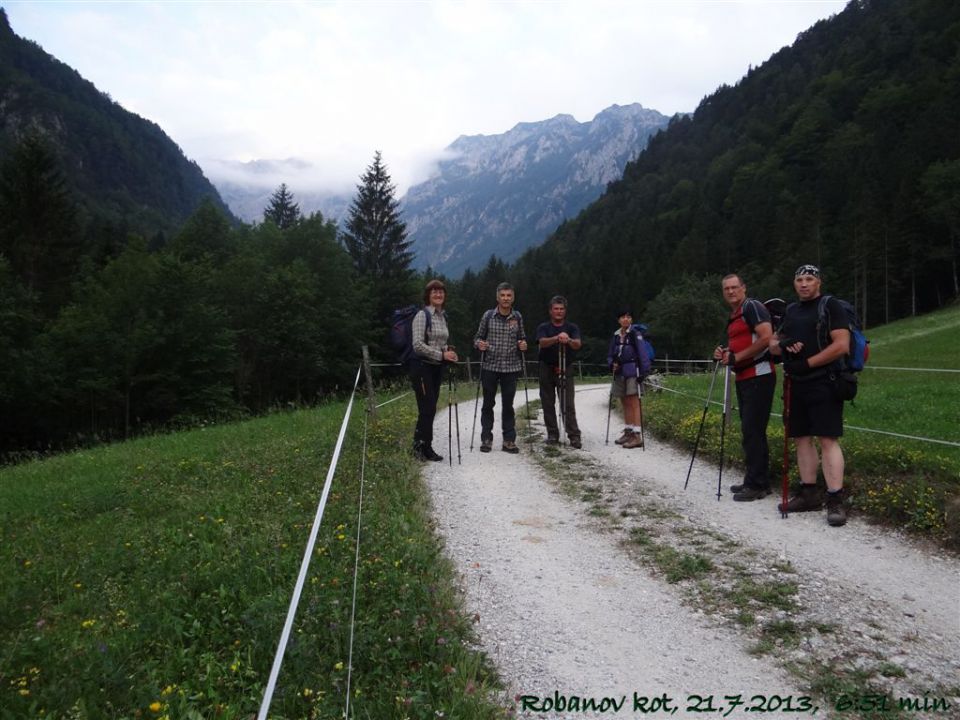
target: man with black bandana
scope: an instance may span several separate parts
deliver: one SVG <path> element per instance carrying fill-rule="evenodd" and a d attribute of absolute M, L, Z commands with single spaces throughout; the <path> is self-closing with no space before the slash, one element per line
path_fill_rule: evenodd
<path fill-rule="evenodd" d="M 844 459 L 839 440 L 843 433 L 843 402 L 830 378 L 830 370 L 849 350 L 850 334 L 844 309 L 835 298 L 829 298 L 826 304 L 827 328 L 820 328 L 819 303 L 821 292 L 821 273 L 817 266 L 806 264 L 795 271 L 794 286 L 800 301 L 787 306 L 781 334 L 771 339 L 770 350 L 775 355 L 784 355 L 783 368 L 790 378 L 789 413 L 788 430 L 795 443 L 801 483 L 799 491 L 779 510 L 789 512 L 819 511 L 824 502 L 816 486 L 818 466 L 822 468 L 827 487 L 827 521 L 834 527 L 847 523 L 843 487 Z M 820 440 L 820 458 L 813 438 Z M 822 347 L 821 337 L 829 338 L 829 343 Z"/>

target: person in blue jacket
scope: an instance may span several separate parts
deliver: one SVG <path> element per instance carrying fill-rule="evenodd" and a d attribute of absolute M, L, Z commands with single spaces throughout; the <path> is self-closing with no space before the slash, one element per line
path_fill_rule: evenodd
<path fill-rule="evenodd" d="M 644 375 L 649 372 L 650 363 L 644 343 L 632 326 L 632 311 L 625 307 L 618 314 L 619 327 L 611 339 L 608 350 L 607 364 L 614 376 L 611 395 L 622 400 L 625 426 L 623 433 L 615 442 L 627 450 L 643 446 L 640 422 L 640 388 Z"/>

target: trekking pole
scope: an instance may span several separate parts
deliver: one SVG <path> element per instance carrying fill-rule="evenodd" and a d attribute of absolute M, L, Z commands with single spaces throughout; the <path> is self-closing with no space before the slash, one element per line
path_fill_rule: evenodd
<path fill-rule="evenodd" d="M 462 465 L 461 454 L 461 445 L 459 429 L 459 405 L 456 401 L 456 382 L 451 380 L 454 392 L 454 402 L 453 406 L 454 414 L 454 418 L 456 426 L 456 432 L 458 465 Z M 453 368 L 451 367 L 450 371 L 451 379 L 453 374 Z"/>
<path fill-rule="evenodd" d="M 470 452 L 473 452 L 475 430 L 481 383 L 482 378 L 483 366 L 485 355 L 485 351 L 481 351 L 480 356 L 480 367 L 478 374 L 473 423 L 471 434 Z"/>
<path fill-rule="evenodd" d="M 452 409 L 452 377 L 448 366 L 448 458 L 450 466 L 452 467 Z"/>
<path fill-rule="evenodd" d="M 566 387 L 565 360 L 565 347 L 561 344 L 559 350 L 559 374 L 560 416 L 559 430 L 560 438 L 560 443 L 563 444 L 564 431 L 565 427 Z"/>
<path fill-rule="evenodd" d="M 606 430 L 605 445 L 609 445 L 609 437 L 610 421 L 612 409 L 612 400 L 613 392 L 615 381 L 615 375 L 611 383 L 609 395 L 608 400 L 608 413 L 607 417 Z"/>
<path fill-rule="evenodd" d="M 792 388 L 791 377 L 784 372 L 784 394 L 783 398 L 784 404 L 783 410 L 784 428 L 784 440 L 782 474 L 782 493 L 781 518 L 787 518 L 788 488 L 789 481 L 788 477 L 789 449 L 790 398 Z"/>
<path fill-rule="evenodd" d="M 645 451 L 644 425 L 643 420 L 642 397 L 640 392 L 640 385 L 638 385 L 638 401 L 639 415 L 641 434 L 641 448 L 644 453 Z"/>
<path fill-rule="evenodd" d="M 721 497 L 722 476 L 724 461 L 724 453 L 725 429 L 727 424 L 730 401 L 730 367 L 725 365 L 724 382 L 724 392 L 720 441 L 720 458 L 718 480 L 717 498 L 719 502 Z"/>
<path fill-rule="evenodd" d="M 703 433 L 705 420 L 713 390 L 716 377 L 720 365 L 719 361 L 715 361 L 715 364 L 710 384 L 704 406 L 700 424 L 685 482 L 684 489 L 685 491 L 688 485 L 693 464 L 696 457 L 700 441 Z"/>
<path fill-rule="evenodd" d="M 523 371 L 524 389 L 526 405 L 526 418 L 529 427 L 531 421 L 529 403 L 527 369 L 526 368 L 525 352 L 520 352 Z"/>

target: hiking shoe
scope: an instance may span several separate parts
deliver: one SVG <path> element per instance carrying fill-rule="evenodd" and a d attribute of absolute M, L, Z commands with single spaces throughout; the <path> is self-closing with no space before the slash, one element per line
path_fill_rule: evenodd
<path fill-rule="evenodd" d="M 826 500 L 827 512 L 827 521 L 830 526 L 843 526 L 847 521 L 847 515 L 844 502 L 845 498 L 845 491 L 842 489 L 835 493 L 828 492 Z"/>
<path fill-rule="evenodd" d="M 480 449 L 481 452 L 487 453 L 491 452 L 492 448 L 492 439 L 482 439 Z"/>
<path fill-rule="evenodd" d="M 743 488 L 733 495 L 733 500 L 740 502 L 748 502 L 763 498 L 770 494 L 770 488 L 764 488 L 741 486 Z"/>
<path fill-rule="evenodd" d="M 625 449 L 643 448 L 644 443 L 639 433 L 631 433 L 631 436 L 621 445 Z"/>
<path fill-rule="evenodd" d="M 515 454 L 519 453 L 519 449 L 514 441 L 504 441 L 502 448 L 503 451 L 511 454 Z"/>
<path fill-rule="evenodd" d="M 578 449 L 582 449 L 582 443 L 580 437 L 570 438 L 570 444 L 572 448 Z"/>
<path fill-rule="evenodd" d="M 625 429 L 622 434 L 619 438 L 615 440 L 615 444 L 622 445 L 630 439 L 635 433 L 630 429 Z"/>
<path fill-rule="evenodd" d="M 802 484 L 797 492 L 790 498 L 785 507 L 782 502 L 778 504 L 778 509 L 782 512 L 802 512 L 820 510 L 824 504 L 819 490 L 816 485 L 812 485 Z"/>
<path fill-rule="evenodd" d="M 419 441 L 414 441 L 412 449 L 412 453 L 415 459 L 421 461 L 426 461 L 427 459 L 425 452 L 425 447 L 423 443 Z"/>
<path fill-rule="evenodd" d="M 549 446 L 555 446 L 559 445 L 559 439 L 554 437 L 547 437 L 545 441 L 545 444 Z"/>
<path fill-rule="evenodd" d="M 428 461 L 439 462 L 443 460 L 443 457 L 436 453 L 431 446 L 428 445 L 423 448 L 423 458 Z"/>
<path fill-rule="evenodd" d="M 747 487 L 745 483 L 739 483 L 741 484 L 736 484 L 729 486 L 729 491 L 734 494 L 739 493 L 746 489 Z"/>

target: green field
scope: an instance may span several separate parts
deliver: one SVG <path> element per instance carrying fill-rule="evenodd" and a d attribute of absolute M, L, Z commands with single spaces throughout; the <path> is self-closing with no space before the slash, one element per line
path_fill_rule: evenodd
<path fill-rule="evenodd" d="M 896 322 L 866 331 L 872 345 L 868 367 L 861 374 L 858 398 L 845 407 L 846 432 L 842 441 L 853 505 L 864 514 L 937 538 L 954 547 L 960 545 L 960 447 L 872 432 L 877 431 L 960 444 L 960 373 L 880 369 L 888 367 L 960 370 L 960 305 L 925 316 Z M 684 393 L 649 393 L 644 400 L 645 423 L 656 432 L 692 448 L 698 431 L 711 376 L 706 373 L 692 376 L 669 376 L 664 380 L 666 388 Z M 701 446 L 714 460 L 720 456 L 720 410 L 711 405 Z M 773 478 L 782 478 L 783 427 L 779 416 L 771 419 L 769 432 Z M 725 457 L 737 463 L 742 459 L 738 422 L 727 428 Z M 772 410 L 778 414 L 783 410 L 779 390 Z M 713 400 L 719 401 L 723 395 L 718 381 Z M 796 479 L 795 467 L 791 467 L 791 481 Z"/>
<path fill-rule="evenodd" d="M 345 406 L 338 402 L 313 411 L 279 414 L 253 421 L 144 439 L 0 470 L 0 718 L 249 718 L 259 707 Z M 425 489 L 406 450 L 415 412 L 407 401 L 381 409 L 381 420 L 368 439 L 351 697 L 356 717 L 489 718 L 501 716 L 491 697 L 492 678 L 487 662 L 473 650 L 472 618 L 464 617 L 453 592 L 454 580 L 429 523 Z M 356 406 L 272 706 L 271 718 L 340 718 L 344 710 L 364 412 Z"/>

